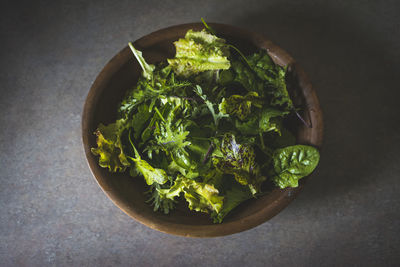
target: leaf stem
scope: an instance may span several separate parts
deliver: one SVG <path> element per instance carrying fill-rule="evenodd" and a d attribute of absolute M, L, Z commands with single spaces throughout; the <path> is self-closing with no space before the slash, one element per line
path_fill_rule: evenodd
<path fill-rule="evenodd" d="M 165 120 L 160 112 L 157 107 L 154 107 L 154 108 L 156 112 L 160 118 L 164 123 L 167 123 L 166 120 Z"/>
<path fill-rule="evenodd" d="M 301 115 L 294 109 L 293 110 L 297 116 L 302 122 L 306 127 L 311 128 L 312 128 L 312 123 L 310 122 L 311 123 L 307 123 Z"/>

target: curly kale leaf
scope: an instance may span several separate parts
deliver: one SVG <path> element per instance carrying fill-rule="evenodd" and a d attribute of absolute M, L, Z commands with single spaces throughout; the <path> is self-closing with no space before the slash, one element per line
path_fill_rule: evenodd
<path fill-rule="evenodd" d="M 181 76 L 188 77 L 194 74 L 209 70 L 229 69 L 230 65 L 230 61 L 228 60 L 229 54 L 229 47 L 225 44 L 225 40 L 203 30 L 199 32 L 190 30 L 186 34 L 184 39 L 180 39 L 174 43 L 176 50 L 175 58 L 171 59 L 168 59 L 168 63 L 173 67 L 175 73 Z"/>
<path fill-rule="evenodd" d="M 121 141 L 121 136 L 123 132 L 127 127 L 127 124 L 125 120 L 122 119 L 106 126 L 102 124 L 100 124 L 95 132 L 97 139 L 97 148 L 91 148 L 91 151 L 94 155 L 99 156 L 99 165 L 104 168 L 108 168 L 112 172 L 123 172 L 130 164 L 124 152 L 123 145 Z"/>
<path fill-rule="evenodd" d="M 170 211 L 174 209 L 176 201 L 176 200 L 173 199 L 160 196 L 159 191 L 161 188 L 159 184 L 155 183 L 154 183 L 150 186 L 150 190 L 146 192 L 151 195 L 150 196 L 150 197 L 146 202 L 151 204 L 154 208 L 152 209 L 155 211 L 161 210 L 164 214 L 169 214 Z"/>
<path fill-rule="evenodd" d="M 143 77 L 140 77 L 136 85 L 127 95 L 123 100 L 120 105 L 119 109 L 119 113 L 121 117 L 129 117 L 129 115 L 137 106 L 146 101 L 152 101 L 148 107 L 150 112 L 158 100 L 164 96 L 172 95 L 174 94 L 181 95 L 181 94 L 185 95 L 184 90 L 188 87 L 192 85 L 192 83 L 188 81 L 184 81 L 176 79 L 175 75 L 170 66 L 162 67 L 160 64 L 154 71 L 151 79 L 150 80 Z"/>
<path fill-rule="evenodd" d="M 273 178 L 274 183 L 281 188 L 292 187 L 298 187 L 298 180 L 310 174 L 315 169 L 318 164 L 320 156 L 318 150 L 314 147 L 303 145 L 295 145 L 275 150 L 273 153 L 273 160 L 274 170 L 276 174 Z"/>
<path fill-rule="evenodd" d="M 224 173 L 230 174 L 234 175 L 236 181 L 243 185 L 248 185 L 253 194 L 259 192 L 261 184 L 266 178 L 260 175 L 260 170 L 255 160 L 255 151 L 250 145 L 242 144 L 237 143 L 233 134 L 225 134 L 221 143 L 220 150 L 223 156 L 221 157 L 215 155 L 212 157 L 213 165 L 219 170 Z"/>

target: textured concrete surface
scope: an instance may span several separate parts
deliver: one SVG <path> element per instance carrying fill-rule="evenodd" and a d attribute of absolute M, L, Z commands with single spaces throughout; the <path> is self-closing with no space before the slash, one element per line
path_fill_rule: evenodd
<path fill-rule="evenodd" d="M 0 266 L 44 266 L 48 265 L 87 266 L 266 266 L 398 266 L 400 262 L 400 158 L 399 79 L 400 39 L 399 1 L 290 1 L 286 0 L 208 1 L 124 1 L 2 1 L 0 11 L 0 257 Z M 211 21 L 232 24 L 261 32 L 290 53 L 303 65 L 318 92 L 325 115 L 326 131 L 321 163 L 314 177 L 303 192 L 288 208 L 268 222 L 254 229 L 227 237 L 208 239 L 189 239 L 156 232 L 134 221 L 113 205 L 96 184 L 86 164 L 80 137 L 80 118 L 84 100 L 93 81 L 106 62 L 128 42 L 160 28 L 176 24 L 197 21 L 202 16 Z"/>

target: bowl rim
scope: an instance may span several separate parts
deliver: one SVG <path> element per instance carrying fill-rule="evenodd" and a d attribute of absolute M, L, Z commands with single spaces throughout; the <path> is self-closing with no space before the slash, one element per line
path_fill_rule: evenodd
<path fill-rule="evenodd" d="M 191 225 L 177 224 L 169 221 L 155 222 L 149 218 L 128 208 L 126 204 L 118 200 L 117 194 L 109 189 L 97 176 L 95 169 L 94 162 L 88 159 L 92 156 L 89 145 L 90 132 L 89 123 L 89 119 L 94 110 L 93 105 L 96 101 L 96 94 L 102 84 L 115 74 L 119 68 L 119 60 L 130 47 L 126 46 L 108 61 L 101 71 L 97 76 L 90 89 L 85 100 L 82 113 L 82 141 L 87 163 L 92 174 L 97 183 L 105 194 L 110 198 L 112 202 L 129 216 L 142 224 L 154 229 L 165 233 L 188 237 L 213 237 L 229 235 L 251 229 L 267 221 L 273 217 L 286 207 L 300 192 L 309 176 L 300 180 L 299 187 L 283 189 L 273 203 L 246 217 L 233 221 L 210 225 Z M 207 23 L 212 27 L 225 32 L 234 32 L 252 40 L 257 46 L 266 50 L 271 56 L 276 63 L 289 62 L 290 66 L 295 66 L 300 88 L 307 99 L 307 104 L 313 124 L 319 126 L 314 134 L 312 145 L 321 148 L 323 137 L 323 120 L 322 111 L 316 94 L 307 75 L 304 71 L 286 51 L 276 45 L 264 36 L 258 33 L 231 25 L 216 23 Z M 139 47 L 145 47 L 160 40 L 164 39 L 166 34 L 197 27 L 204 24 L 198 23 L 188 23 L 167 27 L 153 32 L 140 38 L 133 43 Z"/>

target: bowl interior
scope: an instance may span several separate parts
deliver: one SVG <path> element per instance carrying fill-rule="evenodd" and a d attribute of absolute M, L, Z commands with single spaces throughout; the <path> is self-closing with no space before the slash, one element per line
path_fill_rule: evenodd
<path fill-rule="evenodd" d="M 116 120 L 116 107 L 124 96 L 127 90 L 134 86 L 141 72 L 141 68 L 127 46 L 106 65 L 93 84 L 86 101 L 82 120 L 83 142 L 88 162 L 94 176 L 101 187 L 114 203 L 129 215 L 144 224 L 154 229 L 173 234 L 197 237 L 217 236 L 230 234 L 251 228 L 269 219 L 285 207 L 291 201 L 304 185 L 306 178 L 301 179 L 299 188 L 281 190 L 270 186 L 266 186 L 267 194 L 259 198 L 250 200 L 244 203 L 227 216 L 222 224 L 214 224 L 207 214 L 190 211 L 184 201 L 180 201 L 176 209 L 168 215 L 153 211 L 152 207 L 146 203 L 147 197 L 144 193 L 147 189 L 142 177 L 131 178 L 127 173 L 117 174 L 110 173 L 98 165 L 98 159 L 90 153 L 90 148 L 96 146 L 96 140 L 93 134 L 99 123 L 107 124 Z M 296 129 L 298 142 L 318 146 L 322 143 L 322 116 L 317 98 L 304 73 L 288 54 L 260 35 L 230 26 L 219 24 L 211 24 L 221 37 L 237 47 L 246 54 L 257 51 L 261 48 L 266 49 L 277 64 L 282 65 L 290 65 L 291 90 L 296 99 L 297 105 L 303 106 L 303 115 L 307 121 L 311 121 L 313 128 L 308 128 L 293 121 L 291 126 Z M 183 36 L 188 29 L 199 30 L 203 28 L 202 24 L 185 24 L 164 29 L 146 36 L 134 42 L 134 46 L 141 51 L 148 62 L 155 63 L 173 57 L 175 52 L 173 42 Z"/>

